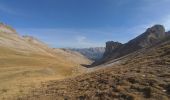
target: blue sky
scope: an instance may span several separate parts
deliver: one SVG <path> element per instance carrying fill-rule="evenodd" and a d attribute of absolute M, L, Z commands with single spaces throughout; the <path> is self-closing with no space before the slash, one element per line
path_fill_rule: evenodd
<path fill-rule="evenodd" d="M 166 27 L 166 31 L 170 29 L 170 11 L 169 13 L 170 5 L 170 0 L 0 0 L 0 21 L 12 26 L 17 30 L 19 34 L 24 35 L 30 35 L 35 37 L 43 41 L 48 44 L 52 47 L 73 47 L 77 48 L 94 47 L 105 46 L 105 42 L 110 40 L 117 41 L 124 43 L 140 34 L 145 31 L 145 29 L 155 24 L 162 24 Z"/>

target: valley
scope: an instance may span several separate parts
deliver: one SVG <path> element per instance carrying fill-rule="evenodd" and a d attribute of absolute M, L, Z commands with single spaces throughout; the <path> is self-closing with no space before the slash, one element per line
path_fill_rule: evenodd
<path fill-rule="evenodd" d="M 104 53 L 101 48 L 101 52 L 97 51 L 92 51 L 104 56 L 100 59 L 99 59 L 94 62 L 94 59 L 90 59 L 89 56 L 81 53 L 86 51 L 87 54 L 88 50 L 96 50 L 94 49 L 89 49 L 81 51 L 77 52 L 76 50 L 66 49 L 51 48 L 46 44 L 33 37 L 29 36 L 21 36 L 12 28 L 6 25 L 2 24 L 0 26 L 0 95 L 0 99 L 5 100 L 106 100 L 104 99 L 111 100 L 169 100 L 170 98 L 170 55 L 170 36 L 168 31 L 167 33 L 162 25 L 156 25 L 152 27 L 147 29 L 146 32 L 124 44 L 118 42 L 110 41 L 106 43 L 106 49 Z M 90 65 L 90 67 L 82 66 L 84 65 Z"/>
<path fill-rule="evenodd" d="M 0 100 L 170 100 L 170 15 L 169 8 L 170 0 L 0 0 Z"/>
<path fill-rule="evenodd" d="M 169 37 L 165 42 L 161 42 L 160 44 L 153 47 L 145 48 L 138 51 L 130 54 L 123 58 L 119 59 L 119 63 L 114 64 L 110 64 L 111 63 L 100 65 L 95 67 L 95 71 L 90 72 L 73 78 L 66 79 L 59 81 L 52 80 L 52 81 L 42 83 L 40 88 L 34 89 L 32 90 L 31 94 L 24 97 L 21 99 L 28 100 L 33 100 L 31 99 L 40 100 L 49 100 L 47 99 L 54 100 L 70 100 L 74 99 L 83 100 L 106 100 L 104 99 L 113 100 L 169 100 L 170 78 L 169 79 L 170 72 L 169 68 L 170 62 L 170 42 Z M 107 66 L 109 64 L 111 65 Z"/>

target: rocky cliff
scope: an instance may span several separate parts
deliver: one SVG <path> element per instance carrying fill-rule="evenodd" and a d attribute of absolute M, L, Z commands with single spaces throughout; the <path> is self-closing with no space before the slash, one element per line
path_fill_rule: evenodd
<path fill-rule="evenodd" d="M 105 52 L 103 56 L 105 57 L 112 53 L 112 52 L 118 48 L 120 48 L 122 45 L 122 43 L 112 41 L 108 41 L 107 43 L 106 41 L 106 45 Z"/>

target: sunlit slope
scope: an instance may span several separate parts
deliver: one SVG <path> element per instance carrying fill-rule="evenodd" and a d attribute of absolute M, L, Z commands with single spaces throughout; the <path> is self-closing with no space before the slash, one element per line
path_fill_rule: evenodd
<path fill-rule="evenodd" d="M 45 44 L 38 40 L 33 37 L 25 36 L 23 37 L 18 35 L 15 30 L 10 27 L 3 24 L 0 24 L 0 99 L 9 97 L 10 96 L 16 95 L 20 94 L 20 91 L 25 91 L 29 88 L 38 84 L 43 81 L 45 81 L 53 79 L 59 79 L 77 75 L 84 72 L 85 68 L 80 65 L 83 64 L 88 64 L 92 62 L 85 57 L 80 54 L 62 50 L 63 49 L 54 49 L 50 48 Z"/>
<path fill-rule="evenodd" d="M 65 68 L 71 71 L 72 70 L 68 69 L 79 65 L 82 64 L 90 63 L 90 61 L 82 55 L 66 51 L 59 49 L 52 49 L 50 48 L 45 44 L 41 42 L 33 37 L 26 36 L 22 37 L 18 35 L 15 31 L 5 25 L 0 25 L 0 66 L 3 67 L 15 67 L 27 66 L 46 67 L 57 67 L 60 69 L 66 70 L 65 69 Z M 77 61 L 73 61 L 75 60 L 70 58 L 70 57 L 74 57 L 74 58 L 78 57 Z M 70 73 L 68 72 L 67 72 L 65 73 Z"/>

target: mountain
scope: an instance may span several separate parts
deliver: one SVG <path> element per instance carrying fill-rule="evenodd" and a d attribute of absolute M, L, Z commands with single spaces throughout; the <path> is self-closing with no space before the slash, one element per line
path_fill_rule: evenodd
<path fill-rule="evenodd" d="M 163 40 L 166 36 L 167 38 L 167 33 L 165 32 L 165 28 L 161 25 L 154 25 L 153 27 L 149 28 L 142 34 L 135 38 L 124 44 L 122 44 L 118 42 L 116 42 L 110 41 L 106 43 L 106 52 L 104 54 L 103 58 L 99 61 L 96 62 L 92 65 L 99 65 L 99 64 L 107 62 L 107 61 L 115 59 L 126 55 L 134 52 L 143 48 L 145 48 L 153 45 L 158 43 Z"/>
<path fill-rule="evenodd" d="M 60 79 L 77 75 L 86 71 L 86 68 L 83 67 L 82 64 L 90 64 L 91 62 L 89 59 L 79 53 L 75 52 L 70 52 L 60 49 L 55 49 L 48 47 L 48 45 L 33 37 L 29 36 L 21 36 L 12 28 L 11 27 L 1 23 L 0 26 L 0 82 L 0 99 L 7 98 L 5 97 L 16 95 L 21 91 L 25 91 L 25 90 L 30 88 L 35 85 L 40 84 L 40 82 L 48 80 L 56 79 Z M 20 84 L 25 86 L 21 87 Z M 2 91 L 3 93 L 1 93 L 1 89 Z M 4 89 L 5 92 L 3 92 Z"/>
<path fill-rule="evenodd" d="M 148 29 L 144 33 L 124 44 L 117 42 L 109 41 L 106 43 L 106 47 L 105 52 L 102 59 L 98 61 L 97 66 L 90 68 L 84 68 L 81 64 L 90 64 L 91 60 L 87 59 L 84 55 L 76 51 L 67 49 L 61 49 L 51 48 L 46 44 L 35 38 L 30 36 L 21 36 L 12 28 L 6 25 L 0 23 L 0 93 L 0 99 L 5 100 L 57 100 L 55 99 L 64 100 L 115 100 L 169 100 L 170 90 L 170 39 L 169 32 L 165 32 L 164 26 L 160 25 L 156 25 Z"/>
<path fill-rule="evenodd" d="M 156 36 L 156 41 L 160 41 L 155 45 L 151 43 L 155 43 L 155 40 L 143 41 L 148 40 L 148 36 L 142 39 L 140 38 L 146 35 L 141 35 L 131 42 L 137 41 L 142 44 L 137 46 L 147 46 L 149 47 L 142 48 L 127 55 L 118 59 L 111 60 L 108 62 L 92 68 L 91 67 L 89 72 L 75 77 L 58 81 L 56 80 L 44 82 L 41 86 L 33 90 L 34 91 L 27 94 L 27 95 L 18 99 L 25 100 L 52 100 L 59 99 L 64 100 L 62 99 L 69 100 L 170 100 L 170 67 L 170 37 L 162 39 L 158 39 Z M 111 43 L 115 44 L 118 48 L 122 47 L 120 43 Z M 141 39 L 140 41 L 137 39 Z M 149 34 L 151 33 L 146 33 Z"/>
<path fill-rule="evenodd" d="M 105 51 L 105 48 L 103 47 L 92 47 L 94 48 L 89 48 L 75 49 L 70 49 L 70 50 L 79 52 L 80 53 L 90 59 L 94 61 L 98 60 L 102 58 Z"/>

